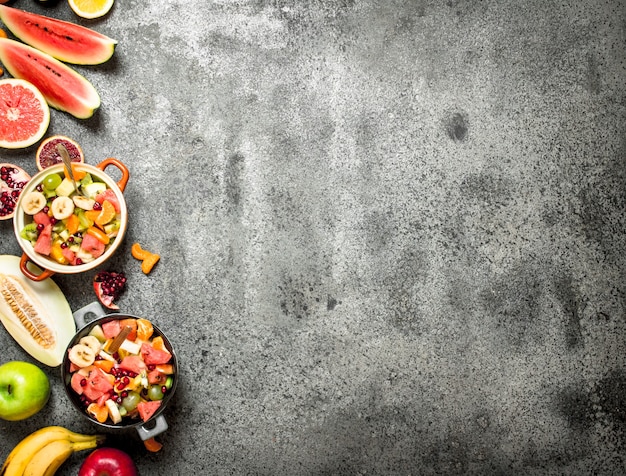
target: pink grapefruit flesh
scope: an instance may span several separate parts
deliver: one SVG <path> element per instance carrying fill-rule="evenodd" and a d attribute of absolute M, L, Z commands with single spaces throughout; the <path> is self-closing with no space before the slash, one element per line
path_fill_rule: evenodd
<path fill-rule="evenodd" d="M 0 148 L 15 149 L 29 147 L 41 139 L 47 130 L 50 122 L 50 112 L 46 100 L 39 90 L 31 83 L 22 79 L 9 78 L 0 80 Z"/>

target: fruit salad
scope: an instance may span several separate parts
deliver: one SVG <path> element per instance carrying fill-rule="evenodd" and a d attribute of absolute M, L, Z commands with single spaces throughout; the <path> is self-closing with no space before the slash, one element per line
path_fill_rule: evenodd
<path fill-rule="evenodd" d="M 26 214 L 27 222 L 20 232 L 21 237 L 31 242 L 36 253 L 46 256 L 62 265 L 80 265 L 97 259 L 111 246 L 118 234 L 121 225 L 120 204 L 114 191 L 108 187 L 106 183 L 89 173 L 73 167 L 76 184 L 81 194 L 77 192 L 72 181 L 60 173 L 51 172 L 42 179 L 31 192 L 26 193 L 21 200 L 22 211 Z"/>
<path fill-rule="evenodd" d="M 175 372 L 172 354 L 165 345 L 163 337 L 155 334 L 153 326 L 149 320 L 142 318 L 125 318 L 94 325 L 90 332 L 68 350 L 69 368 L 69 383 L 71 390 L 77 394 L 80 404 L 90 417 L 101 423 L 115 424 L 149 420 L 160 407 L 164 396 L 172 390 Z"/>

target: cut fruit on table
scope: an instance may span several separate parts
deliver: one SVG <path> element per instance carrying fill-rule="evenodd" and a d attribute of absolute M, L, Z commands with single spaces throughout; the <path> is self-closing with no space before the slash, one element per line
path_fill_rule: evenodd
<path fill-rule="evenodd" d="M 24 187 L 31 177 L 22 169 L 14 164 L 4 163 L 0 163 L 0 220 L 5 220 L 10 219 L 15 215 L 16 205 L 20 195 Z"/>
<path fill-rule="evenodd" d="M 70 7 L 74 12 L 77 15 L 83 18 L 89 19 L 93 19 L 101 17 L 108 13 L 113 6 L 114 0 L 68 0 Z"/>
<path fill-rule="evenodd" d="M 42 51 L 66 63 L 95 65 L 106 62 L 113 54 L 117 41 L 91 29 L 77 24 L 21 10 L 16 8 L 0 5 L 0 20 L 16 37 L 25 43 Z"/>
<path fill-rule="evenodd" d="M 12 39 L 0 38 L 0 61 L 13 78 L 18 78 L 28 81 L 38 89 L 50 106 L 56 109 L 67 112 L 78 118 L 83 119 L 91 117 L 100 105 L 100 96 L 94 87 L 86 78 L 64 63 L 37 49 Z"/>
<path fill-rule="evenodd" d="M 46 100 L 37 87 L 30 82 L 23 79 L 8 78 L 0 80 L 0 148 L 15 149 L 29 147 L 41 139 L 47 130 L 50 122 L 50 112 Z"/>
<path fill-rule="evenodd" d="M 56 147 L 60 144 L 64 145 L 69 155 L 72 162 L 80 163 L 84 163 L 84 154 L 80 145 L 75 141 L 65 136 L 59 135 L 54 135 L 43 140 L 39 146 L 36 155 L 36 160 L 37 166 L 40 171 L 50 166 L 62 163 L 62 159 Z"/>
<path fill-rule="evenodd" d="M 40 362 L 51 367 L 55 367 L 61 364 L 67 347 L 76 332 L 76 325 L 69 304 L 59 287 L 49 278 L 39 282 L 34 282 L 24 277 L 20 267 L 20 257 L 0 254 L 0 320 L 8 332 L 23 349 Z"/>

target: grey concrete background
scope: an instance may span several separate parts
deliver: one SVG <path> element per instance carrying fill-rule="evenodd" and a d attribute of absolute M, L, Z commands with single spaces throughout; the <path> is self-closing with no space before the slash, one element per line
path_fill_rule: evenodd
<path fill-rule="evenodd" d="M 182 382 L 166 415 L 171 428 L 161 437 L 162 453 L 148 455 L 134 433 L 110 435 L 110 444 L 126 447 L 144 475 L 619 474 L 626 472 L 625 257 L 626 5 L 618 0 L 559 1 L 187 0 L 156 2 L 118 0 L 106 19 L 83 23 L 120 41 L 113 59 L 103 66 L 78 68 L 101 91 L 102 107 L 91 120 L 81 121 L 54 110 L 49 131 L 78 139 L 92 165 L 111 155 L 127 163 L 132 175 L 125 193 L 131 213 L 127 240 L 107 267 L 129 275 L 128 290 L 119 302 L 123 311 L 151 317 L 174 341 L 181 365 Z M 26 433 L 46 424 L 63 424 L 79 431 L 95 430 L 66 405 L 57 369 L 46 369 L 55 387 L 46 411 L 21 423 L 0 422 L 2 458 Z M 95 300 L 89 275 L 54 277 L 75 310 Z M 144 276 L 129 251 L 136 240 L 163 257 L 151 275 Z M 14 6 L 78 22 L 63 0 L 53 9 L 22 0 Z M 29 358 L 2 329 L 0 335 L 1 361 Z M 9 223 L 0 223 L 0 254 L 21 254 Z M 0 155 L 34 173 L 34 149 Z M 84 456 L 75 454 L 60 473 L 74 475 Z"/>

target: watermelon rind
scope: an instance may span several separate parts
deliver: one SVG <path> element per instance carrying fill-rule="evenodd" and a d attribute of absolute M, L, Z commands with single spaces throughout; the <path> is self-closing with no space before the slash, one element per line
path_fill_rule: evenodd
<path fill-rule="evenodd" d="M 85 119 L 91 117 L 100 105 L 100 96 L 92 84 L 83 76 L 69 66 L 47 54 L 37 49 L 14 40 L 6 38 L 0 38 L 0 61 L 8 72 L 15 78 L 23 79 L 30 82 L 42 93 L 50 107 L 67 112 L 79 119 Z"/>
<path fill-rule="evenodd" d="M 92 29 L 73 23 L 25 11 L 4 5 L 0 5 L 0 20 L 16 37 L 25 43 L 46 53 L 57 59 L 67 63 L 87 65 L 101 64 L 109 60 L 113 55 L 117 41 Z"/>

